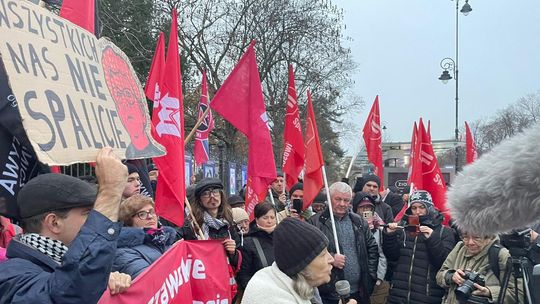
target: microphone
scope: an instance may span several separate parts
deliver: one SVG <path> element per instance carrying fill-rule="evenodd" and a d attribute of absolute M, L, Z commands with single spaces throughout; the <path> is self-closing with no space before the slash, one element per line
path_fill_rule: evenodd
<path fill-rule="evenodd" d="M 464 167 L 461 173 L 456 177 L 449 190 L 446 205 L 459 228 L 465 231 L 482 235 L 490 235 L 518 228 L 537 223 L 540 216 L 540 162 L 538 158 L 540 154 L 540 123 L 513 137 L 504 141 L 470 165 Z"/>
<path fill-rule="evenodd" d="M 350 296 L 350 283 L 346 280 L 340 280 L 335 283 L 335 287 L 336 291 L 340 298 L 342 303 L 345 304 Z"/>

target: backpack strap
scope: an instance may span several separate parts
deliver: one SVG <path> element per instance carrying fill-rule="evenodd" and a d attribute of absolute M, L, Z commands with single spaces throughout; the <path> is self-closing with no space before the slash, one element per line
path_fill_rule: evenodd
<path fill-rule="evenodd" d="M 257 253 L 261 261 L 263 268 L 269 266 L 265 255 L 260 243 L 257 237 L 253 237 L 253 241 L 257 251 Z"/>
<path fill-rule="evenodd" d="M 499 281 L 500 283 L 500 271 L 499 258 L 499 254 L 502 248 L 501 245 L 496 242 L 489 247 L 488 254 L 489 264 L 491 269 Z"/>

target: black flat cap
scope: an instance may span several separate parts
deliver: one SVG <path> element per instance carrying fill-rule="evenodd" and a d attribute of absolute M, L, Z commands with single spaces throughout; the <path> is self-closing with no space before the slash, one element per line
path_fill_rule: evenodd
<path fill-rule="evenodd" d="M 17 198 L 17 204 L 19 208 L 19 214 L 21 219 L 27 218 L 57 210 L 92 206 L 95 202 L 97 194 L 96 187 L 74 177 L 62 174 L 49 173 L 37 176 L 24 185 L 20 191 Z"/>
<path fill-rule="evenodd" d="M 214 178 L 204 178 L 198 182 L 195 187 L 195 196 L 198 197 L 200 196 L 202 192 L 210 188 L 218 189 L 222 189 L 224 188 L 222 183 L 220 179 Z"/>

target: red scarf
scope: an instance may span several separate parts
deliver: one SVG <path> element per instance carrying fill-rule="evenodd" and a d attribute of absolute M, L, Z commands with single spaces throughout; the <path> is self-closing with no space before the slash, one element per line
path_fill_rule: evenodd
<path fill-rule="evenodd" d="M 10 241 L 15 235 L 16 234 L 15 227 L 10 221 L 10 220 L 4 217 L 0 216 L 0 247 L 7 248 L 7 246 Z"/>

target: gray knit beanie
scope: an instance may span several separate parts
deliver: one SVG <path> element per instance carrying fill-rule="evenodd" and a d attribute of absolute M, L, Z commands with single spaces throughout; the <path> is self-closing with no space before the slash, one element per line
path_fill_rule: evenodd
<path fill-rule="evenodd" d="M 327 247 L 329 242 L 327 238 L 319 229 L 312 225 L 298 219 L 292 218 L 287 218 L 281 221 L 273 233 L 275 261 L 279 269 L 290 277 L 294 276 L 306 267 L 321 253 L 323 249 Z"/>

